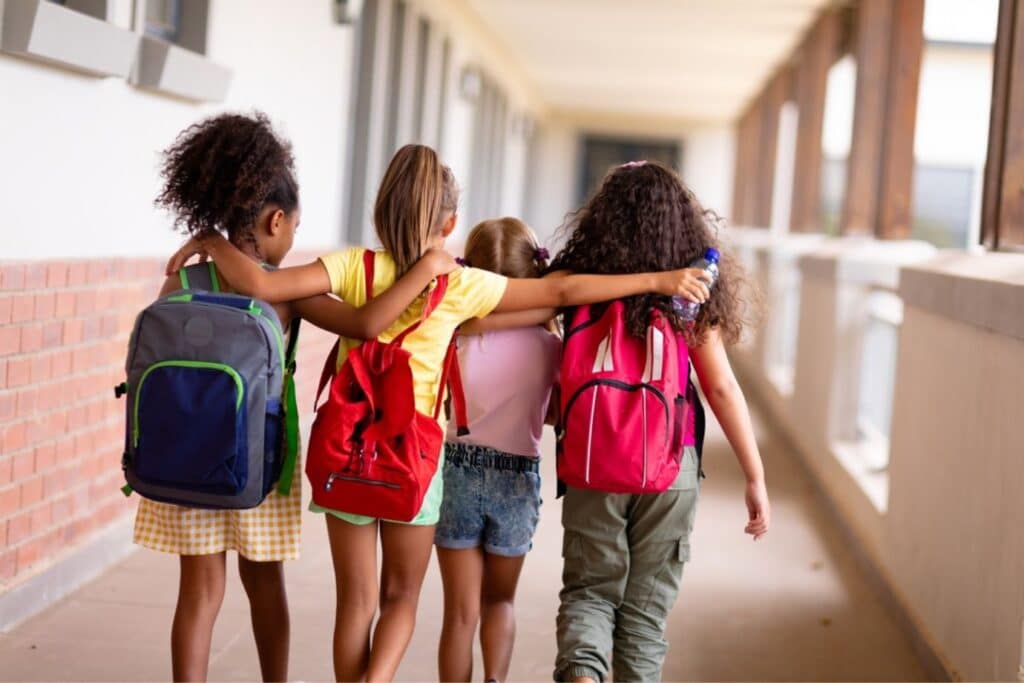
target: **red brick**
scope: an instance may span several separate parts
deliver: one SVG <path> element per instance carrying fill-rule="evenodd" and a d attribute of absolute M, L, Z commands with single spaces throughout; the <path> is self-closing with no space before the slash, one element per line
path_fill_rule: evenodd
<path fill-rule="evenodd" d="M 13 388 L 26 385 L 30 382 L 31 376 L 31 358 L 18 358 L 8 360 L 7 381 L 7 386 Z"/>
<path fill-rule="evenodd" d="M 0 456 L 0 487 L 5 486 L 11 482 L 12 478 L 13 458 L 9 457 Z"/>
<path fill-rule="evenodd" d="M 37 408 L 41 413 L 53 410 L 64 401 L 60 384 L 58 383 L 51 383 L 37 389 Z M 54 376 L 58 378 L 61 376 L 55 371 Z"/>
<path fill-rule="evenodd" d="M 107 314 L 102 317 L 101 324 L 101 335 L 104 337 L 111 337 L 117 332 L 117 314 Z"/>
<path fill-rule="evenodd" d="M 64 434 L 69 431 L 68 422 L 69 415 L 73 409 L 56 410 L 43 417 L 42 421 L 44 437 L 51 437 Z"/>
<path fill-rule="evenodd" d="M 22 264 L 13 264 L 0 267 L 0 289 L 7 290 L 20 290 L 24 288 L 25 274 L 25 266 Z"/>
<path fill-rule="evenodd" d="M 42 326 L 42 348 L 47 349 L 55 348 L 61 345 L 62 341 L 63 325 L 59 322 L 49 322 Z"/>
<path fill-rule="evenodd" d="M 74 313 L 75 303 L 75 292 L 61 291 L 56 293 L 55 314 L 59 318 L 68 317 Z"/>
<path fill-rule="evenodd" d="M 46 286 L 47 274 L 47 265 L 40 263 L 34 263 L 26 266 L 25 271 L 25 279 L 24 283 L 25 289 L 41 289 Z"/>
<path fill-rule="evenodd" d="M 39 538 L 27 542 L 17 548 L 17 570 L 19 573 L 27 569 L 38 562 L 41 556 L 44 547 L 44 543 L 43 539 Z"/>
<path fill-rule="evenodd" d="M 56 294 L 51 291 L 46 293 L 41 293 L 36 295 L 35 304 L 35 320 L 49 320 L 55 317 L 56 301 Z"/>
<path fill-rule="evenodd" d="M 65 436 L 56 442 L 57 459 L 58 463 L 67 463 L 72 461 L 75 456 L 74 441 L 73 437 Z"/>
<path fill-rule="evenodd" d="M 17 569 L 17 555 L 15 550 L 11 549 L 6 551 L 0 551 L 0 581 L 8 581 L 15 576 Z"/>
<path fill-rule="evenodd" d="M 8 520 L 6 524 L 7 528 L 7 541 L 8 545 L 15 545 L 29 538 L 32 532 L 32 512 L 24 512 Z"/>
<path fill-rule="evenodd" d="M 35 299 L 34 295 L 28 294 L 23 294 L 14 297 L 13 302 L 11 320 L 16 323 L 28 321 L 32 319 L 34 315 L 34 307 Z"/>
<path fill-rule="evenodd" d="M 15 416 L 16 412 L 16 394 L 13 392 L 0 392 L 0 422 L 7 422 Z"/>
<path fill-rule="evenodd" d="M 91 284 L 103 283 L 108 277 L 109 263 L 105 260 L 96 260 L 88 262 L 87 267 L 87 281 Z"/>
<path fill-rule="evenodd" d="M 80 343 L 83 338 L 84 321 L 79 319 L 66 320 L 63 324 L 63 345 L 72 345 Z"/>
<path fill-rule="evenodd" d="M 45 419 L 30 419 L 27 423 L 27 438 L 26 445 L 30 447 L 34 447 L 39 444 L 48 440 L 53 436 L 53 432 L 47 429 L 47 423 Z"/>
<path fill-rule="evenodd" d="M 20 326 L 5 325 L 0 327 L 0 356 L 13 354 L 18 352 L 20 348 L 20 344 L 21 330 Z"/>
<path fill-rule="evenodd" d="M 42 500 L 43 490 L 43 477 L 39 476 L 28 480 L 21 485 L 20 507 L 24 508 L 34 504 Z"/>
<path fill-rule="evenodd" d="M 71 496 L 65 495 L 53 501 L 53 516 L 55 519 L 62 520 L 68 519 L 72 513 L 72 507 Z M 48 497 L 51 495 L 48 487 L 47 492 Z"/>
<path fill-rule="evenodd" d="M 52 469 L 56 463 L 56 447 L 52 444 L 35 448 L 34 455 L 34 473 L 40 473 Z"/>
<path fill-rule="evenodd" d="M 54 289 L 63 287 L 67 285 L 68 268 L 66 263 L 62 262 L 56 262 L 48 264 L 47 271 L 47 277 L 46 284 L 48 288 Z"/>
<path fill-rule="evenodd" d="M 94 341 L 100 337 L 101 325 L 101 319 L 96 317 L 91 317 L 82 321 L 82 341 Z"/>
<path fill-rule="evenodd" d="M 16 413 L 18 417 L 27 417 L 35 413 L 37 406 L 37 391 L 33 388 L 24 388 L 16 391 Z"/>
<path fill-rule="evenodd" d="M 19 492 L 19 487 L 15 485 L 0 491 L 0 518 L 5 518 L 10 516 L 18 509 L 20 497 Z"/>
<path fill-rule="evenodd" d="M 86 284 L 87 280 L 87 264 L 84 262 L 72 262 L 68 264 L 67 285 L 72 287 Z"/>
<path fill-rule="evenodd" d="M 42 346 L 42 326 L 38 325 L 26 325 L 21 327 L 20 349 L 21 353 L 31 353 L 39 350 Z"/>
<path fill-rule="evenodd" d="M 27 440 L 27 423 L 23 421 L 15 423 L 7 423 L 0 434 L 0 454 L 11 454 L 25 447 Z"/>
<path fill-rule="evenodd" d="M 84 315 L 92 313 L 96 310 L 96 290 L 84 290 L 76 293 L 76 300 L 75 309 L 76 315 Z"/>
<path fill-rule="evenodd" d="M 32 362 L 31 379 L 33 383 L 41 383 L 51 378 L 51 356 L 47 355 L 35 357 Z"/>
<path fill-rule="evenodd" d="M 76 406 L 68 409 L 67 430 L 73 432 L 83 429 L 89 423 L 88 418 L 88 408 L 85 406 Z"/>
<path fill-rule="evenodd" d="M 53 510 L 52 503 L 44 503 L 33 510 L 31 514 L 32 518 L 32 525 L 33 533 L 39 533 L 45 531 L 51 526 L 53 518 L 52 514 Z"/>
<path fill-rule="evenodd" d="M 15 482 L 21 482 L 30 478 L 34 470 L 34 454 L 30 452 L 25 452 L 12 456 L 12 477 Z"/>
<path fill-rule="evenodd" d="M 0 325 L 4 325 L 10 323 L 12 314 L 13 304 L 13 296 L 0 296 Z"/>
<path fill-rule="evenodd" d="M 52 356 L 52 373 L 55 379 L 60 380 L 71 374 L 72 360 L 72 351 L 59 351 Z M 46 337 L 46 332 L 44 329 L 44 341 Z"/>

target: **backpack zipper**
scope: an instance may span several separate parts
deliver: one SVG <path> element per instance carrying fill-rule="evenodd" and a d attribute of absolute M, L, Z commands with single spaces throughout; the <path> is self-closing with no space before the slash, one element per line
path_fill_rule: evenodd
<path fill-rule="evenodd" d="M 333 485 L 335 480 L 347 481 L 351 482 L 384 487 L 398 490 L 402 487 L 397 484 L 348 475 L 344 475 L 334 472 L 328 474 L 328 478 L 324 485 L 324 490 L 328 492 L 332 491 Z"/>

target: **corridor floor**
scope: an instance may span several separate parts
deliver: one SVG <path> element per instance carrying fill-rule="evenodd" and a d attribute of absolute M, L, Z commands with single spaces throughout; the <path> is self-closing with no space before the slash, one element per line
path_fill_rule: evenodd
<path fill-rule="evenodd" d="M 741 533 L 745 522 L 742 477 L 721 432 L 710 430 L 705 460 L 708 478 L 704 483 L 693 542 L 693 559 L 686 569 L 680 598 L 672 614 L 668 637 L 672 644 L 665 670 L 665 680 L 924 681 L 924 671 L 912 653 L 910 643 L 858 569 L 844 539 L 816 497 L 810 483 L 783 443 L 761 424 L 759 430 L 773 507 L 773 526 L 768 536 L 755 544 Z M 65 681 L 136 681 L 165 680 L 170 677 L 169 632 L 176 592 L 177 558 L 141 550 L 59 603 L 0 638 L 0 680 Z M 525 567 L 517 608 L 519 631 L 511 678 L 520 681 L 549 681 L 554 649 L 554 619 L 560 572 L 559 504 L 554 499 L 552 458 L 546 462 L 545 500 L 540 531 Z M 330 560 L 322 519 L 306 514 L 302 560 L 287 567 L 292 619 L 291 678 L 306 681 L 332 679 L 330 648 L 334 595 Z M 259 672 L 244 595 L 236 574 L 230 577 L 226 599 L 214 633 L 210 680 L 257 680 Z M 424 585 L 417 630 L 398 677 L 400 681 L 436 680 L 435 657 L 442 605 L 439 575 L 433 565 Z"/>

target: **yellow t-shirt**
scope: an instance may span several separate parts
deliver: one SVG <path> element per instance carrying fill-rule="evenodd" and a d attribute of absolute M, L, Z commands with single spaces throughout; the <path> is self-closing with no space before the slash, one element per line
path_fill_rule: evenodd
<path fill-rule="evenodd" d="M 508 279 L 493 272 L 470 268 L 459 268 L 448 275 L 448 286 L 441 304 L 401 345 L 411 354 L 410 364 L 413 375 L 416 409 L 422 413 L 432 416 L 439 388 L 441 368 L 448 345 L 457 327 L 467 320 L 488 315 L 498 304 L 505 292 Z M 319 257 L 329 275 L 333 293 L 354 306 L 362 306 L 367 301 L 363 263 L 364 248 L 354 247 Z M 389 253 L 377 251 L 375 256 L 373 291 L 377 296 L 395 282 L 395 264 Z M 422 316 L 426 295 L 421 295 L 379 339 L 389 341 L 413 324 Z M 344 361 L 349 351 L 362 341 L 342 338 L 339 350 L 338 366 Z"/>

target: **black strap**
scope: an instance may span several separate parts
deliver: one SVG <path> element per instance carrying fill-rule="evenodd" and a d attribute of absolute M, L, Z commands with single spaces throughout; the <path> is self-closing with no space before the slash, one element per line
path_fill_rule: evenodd
<path fill-rule="evenodd" d="M 295 359 L 301 321 L 301 317 L 295 316 L 290 323 L 289 328 L 289 339 L 285 355 L 286 361 L 286 367 L 287 371 L 294 373 L 296 368 Z"/>

